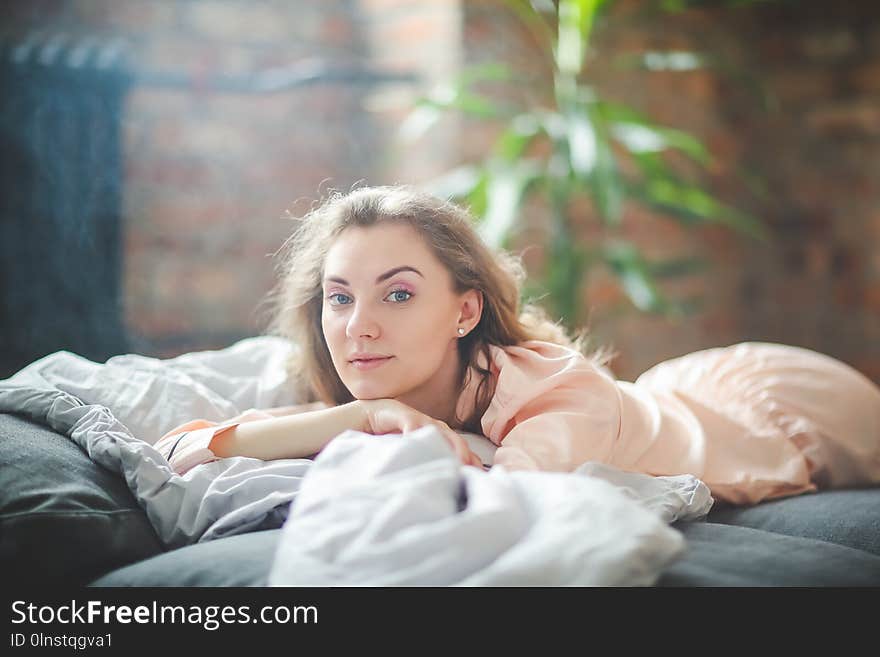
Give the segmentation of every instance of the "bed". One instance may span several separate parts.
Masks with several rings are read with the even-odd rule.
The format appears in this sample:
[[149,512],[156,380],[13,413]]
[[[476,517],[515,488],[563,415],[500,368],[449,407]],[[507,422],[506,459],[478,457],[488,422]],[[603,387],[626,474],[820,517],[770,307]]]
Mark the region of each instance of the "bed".
[[[69,427],[50,413],[17,412],[13,405],[0,403],[0,551],[4,581],[13,586],[174,587],[259,587],[281,583],[273,569],[292,525],[285,511],[288,500],[255,493],[251,502],[265,504],[245,520],[205,523],[185,537],[170,525],[182,525],[179,518],[160,523],[148,497],[159,487],[156,476],[168,476],[161,463],[152,465],[147,477],[115,464],[120,446],[132,445],[149,453],[137,436],[150,425],[157,434],[176,420],[210,414],[229,417],[246,404],[269,406],[278,404],[284,393],[282,375],[267,364],[279,362],[278,343],[255,338],[244,346],[261,350],[264,360],[247,353],[248,373],[240,370],[241,346],[163,361],[130,355],[116,360],[116,373],[108,367],[65,353],[57,358],[87,368],[83,376],[56,377],[52,386],[67,387],[66,396],[76,393],[78,417]],[[707,514],[668,516],[663,529],[647,524],[612,542],[616,545],[646,532],[665,545],[642,575],[603,579],[595,574],[630,562],[622,557],[605,567],[607,552],[585,552],[584,560],[595,559],[593,578],[568,580],[561,566],[552,586],[587,582],[664,587],[860,587],[880,585],[880,487],[822,492],[766,502],[749,508],[712,505]],[[121,376],[135,380],[149,370],[149,385],[139,389],[138,416],[122,405],[98,404],[88,398],[90,376],[119,391]],[[86,422],[82,412],[91,409],[103,418],[118,421],[127,443],[86,442],[81,431]],[[543,580],[509,578],[509,568],[501,579],[462,579],[464,585],[545,585]],[[293,560],[287,566],[299,572],[292,582],[318,585],[329,580],[309,579],[310,562]],[[588,517],[568,515],[567,524],[572,536],[598,531],[600,524],[577,526]],[[621,498],[619,508],[607,520],[609,526],[627,527],[628,502]],[[228,376],[215,376],[223,367],[236,367],[235,394],[246,392],[246,398],[231,400]],[[554,551],[546,549],[542,573],[556,567]],[[248,464],[237,464],[238,470],[223,470],[224,477],[249,475]],[[309,525],[300,520],[298,542],[309,542]],[[180,403],[180,396],[167,394],[195,388],[199,394]],[[396,566],[392,557],[381,583],[397,583],[389,575]],[[172,479],[178,493],[193,483]],[[30,388],[36,398],[57,390]],[[216,399],[235,401],[236,408],[224,407]],[[645,542],[633,543],[633,553],[644,550]],[[40,371],[48,382],[52,368],[45,366]],[[298,471],[285,470],[284,475],[299,478]],[[559,561],[573,560],[560,551]],[[209,361],[215,369],[209,372],[203,368]],[[249,387],[247,377],[260,383]],[[155,394],[145,399],[144,389]]]

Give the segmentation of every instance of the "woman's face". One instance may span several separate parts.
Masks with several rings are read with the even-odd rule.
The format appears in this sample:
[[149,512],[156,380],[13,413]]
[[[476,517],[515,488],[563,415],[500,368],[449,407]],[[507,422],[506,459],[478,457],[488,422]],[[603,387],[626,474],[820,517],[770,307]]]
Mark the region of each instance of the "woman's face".
[[460,325],[469,330],[467,300],[477,293],[455,294],[451,274],[437,258],[414,228],[404,224],[385,223],[367,227],[349,227],[338,236],[329,250],[324,266],[322,328],[335,367],[342,381],[356,399],[396,398],[430,388],[435,377],[458,366],[456,342]]

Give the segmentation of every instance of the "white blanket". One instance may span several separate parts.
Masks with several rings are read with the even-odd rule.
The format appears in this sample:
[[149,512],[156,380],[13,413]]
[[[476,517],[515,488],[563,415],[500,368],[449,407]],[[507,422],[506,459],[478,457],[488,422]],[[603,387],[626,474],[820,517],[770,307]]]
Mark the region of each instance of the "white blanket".
[[278,338],[265,336],[242,340],[223,350],[192,353],[164,360],[131,354],[96,363],[64,351],[41,358],[0,384],[0,412],[22,413],[70,437],[95,461],[123,476],[165,545],[171,547],[262,529],[284,526],[269,580],[271,585],[650,585],[684,549],[683,538],[667,523],[703,518],[713,503],[707,487],[694,477],[648,477],[589,462],[571,474],[508,472],[498,466],[487,471],[459,465],[445,440],[430,427],[404,435],[376,436],[350,431],[333,440],[314,462],[302,458],[272,461],[235,457],[197,466],[182,476],[175,474],[151,444],[172,427],[196,417],[220,421],[246,410],[298,403],[287,389],[283,366],[290,345]]

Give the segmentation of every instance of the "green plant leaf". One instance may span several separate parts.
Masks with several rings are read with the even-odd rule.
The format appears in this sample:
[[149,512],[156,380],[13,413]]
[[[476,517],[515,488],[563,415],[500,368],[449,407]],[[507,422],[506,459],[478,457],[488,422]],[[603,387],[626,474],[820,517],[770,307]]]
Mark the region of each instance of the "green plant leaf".
[[633,243],[622,241],[613,241],[602,246],[604,260],[621,285],[627,296],[636,308],[645,312],[660,314],[673,319],[687,316],[702,308],[703,300],[698,297],[683,299],[670,299],[661,293],[656,283],[656,278],[684,275],[699,272],[706,263],[697,259],[682,259],[654,262],[647,261],[639,249]]
[[456,110],[480,118],[489,119],[506,118],[511,112],[510,108],[475,94],[461,93],[441,99],[441,97],[420,99],[415,105],[414,109],[405,117],[398,131],[398,136],[404,140],[413,141],[419,138],[432,128],[446,112]]
[[535,36],[538,43],[545,48],[552,49],[555,39],[554,31],[548,23],[542,11],[551,13],[555,21],[556,15],[556,9],[551,0],[547,0],[545,7],[535,6],[537,3],[526,0],[506,0],[506,3],[520,19],[523,23]]
[[465,89],[476,83],[495,81],[509,81],[515,78],[516,74],[512,71],[510,67],[501,62],[485,62],[464,67],[460,73],[455,77],[455,87],[459,89]]
[[501,248],[517,221],[522,200],[527,187],[542,175],[543,169],[539,163],[528,160],[509,162],[494,160],[486,169],[486,186],[485,190],[486,205],[483,218],[479,225],[479,231],[484,241],[492,248]]
[[441,118],[442,114],[441,108],[435,105],[424,102],[419,102],[408,114],[402,122],[398,130],[398,137],[405,141],[415,141],[428,132],[437,122]]
[[626,294],[637,308],[643,311],[658,312],[663,308],[663,304],[653,283],[643,270],[628,263],[615,268],[615,273],[620,281]]
[[568,127],[566,118],[558,111],[547,110],[538,112],[534,114],[539,120],[546,134],[555,142],[563,143],[567,139]]
[[657,288],[648,266],[638,249],[632,243],[618,241],[606,244],[604,250],[604,258],[610,269],[620,282],[623,289],[632,302],[638,309],[649,312],[662,312],[667,305],[665,300]]
[[495,144],[494,153],[499,157],[510,161],[521,157],[528,146],[536,137],[542,134],[546,134],[541,118],[532,113],[523,113],[514,118]]
[[597,130],[597,156],[595,169],[590,181],[596,203],[605,223],[611,226],[616,226],[620,224],[622,217],[623,202],[625,195],[625,187],[618,171],[616,160],[609,142],[602,130]]
[[473,165],[463,165],[447,172],[441,176],[423,184],[424,189],[441,198],[464,198],[469,197],[485,178],[485,167]]
[[680,150],[702,164],[709,164],[710,156],[705,146],[696,138],[684,132],[667,128],[661,128],[645,124],[617,122],[611,125],[611,131],[614,137],[629,151],[634,153],[659,152],[670,149]]
[[489,178],[486,168],[481,168],[479,172],[479,176],[475,184],[466,195],[465,198],[472,214],[477,218],[478,222],[482,221],[486,215],[488,203],[488,182]]
[[640,187],[638,192],[646,202],[658,209],[670,212],[687,223],[712,223],[721,224],[757,239],[763,240],[767,238],[767,228],[756,218],[722,203],[701,189],[689,184],[678,182],[668,178],[653,178]]
[[[467,69],[450,84],[439,87],[418,103],[411,122],[422,134],[446,111],[459,111],[478,118],[505,122],[490,155],[478,165],[458,168],[437,182],[445,195],[467,200],[473,213],[479,218],[479,232],[490,247],[504,248],[519,219],[525,197],[538,192],[549,201],[549,239],[544,245],[548,251],[543,279],[546,300],[569,325],[579,320],[583,280],[593,266],[604,263],[614,274],[634,307],[644,312],[683,315],[699,307],[700,299],[667,299],[658,285],[658,281],[700,273],[708,266],[704,259],[683,257],[649,262],[633,243],[602,238],[588,248],[576,242],[569,213],[577,196],[588,193],[609,235],[621,223],[624,200],[630,198],[657,209],[685,225],[718,224],[760,238],[766,234],[763,225],[752,216],[726,205],[693,183],[680,179],[665,154],[678,151],[704,167],[712,161],[707,145],[685,131],[658,125],[627,105],[608,102],[582,79],[593,34],[604,0],[543,0],[510,0],[506,1],[538,42],[552,49],[553,76],[542,98],[551,94],[555,104],[548,107],[533,105],[522,111],[483,95],[481,84],[514,79],[505,65],[491,63]],[[649,71],[689,71],[708,66],[723,71],[723,62],[689,51],[645,52],[633,61]],[[639,167],[635,175],[621,173],[617,158],[622,153]],[[669,10],[700,4],[701,0],[661,0]],[[550,152],[531,149],[537,140],[549,139]],[[728,5],[742,4],[745,0],[725,0]],[[529,280],[526,288],[538,293]]]
[[609,123],[611,134],[631,153],[646,153],[657,152],[668,149],[677,149],[688,155],[701,164],[706,165],[710,163],[711,157],[707,148],[700,140],[687,132],[658,125],[631,108],[620,104],[601,102],[595,104],[599,113]]
[[569,156],[572,172],[578,177],[586,179],[592,174],[597,165],[599,156],[598,151],[598,138],[590,116],[586,111],[572,111],[566,117],[567,136]]
[[547,131],[558,143],[556,158],[565,157],[567,162],[566,166],[576,182],[564,195],[571,196],[581,186],[585,184],[591,190],[594,201],[604,222],[609,225],[618,225],[621,219],[625,188],[619,173],[615,156],[607,137],[608,129],[601,112],[597,111],[590,94],[583,94],[584,99],[568,102],[565,114],[548,112],[544,116],[544,123]]
[[571,239],[566,239],[565,235],[560,233],[551,243],[551,250],[545,277],[545,284],[549,298],[555,312],[567,325],[572,326],[578,321],[580,309],[580,302],[579,297],[583,279],[586,261],[585,253]]
[[491,62],[467,67],[451,80],[437,85],[426,94],[415,101],[413,109],[402,122],[398,132],[399,137],[406,141],[414,141],[423,135],[448,111],[456,110],[481,118],[510,118],[512,109],[484,95],[472,91],[471,87],[476,83],[512,80],[514,76],[509,67],[502,63]]
[[558,29],[555,58],[558,69],[565,74],[578,75],[581,71],[596,15],[600,7],[604,4],[603,0],[559,0],[558,11]]

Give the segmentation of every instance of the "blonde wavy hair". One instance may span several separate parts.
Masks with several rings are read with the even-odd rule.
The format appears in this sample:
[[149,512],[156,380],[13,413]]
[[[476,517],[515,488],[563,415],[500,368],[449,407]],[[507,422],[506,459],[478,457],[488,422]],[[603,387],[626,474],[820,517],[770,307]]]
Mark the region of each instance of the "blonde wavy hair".
[[[489,345],[510,346],[530,340],[541,340],[563,345],[584,353],[586,333],[571,338],[561,325],[550,320],[539,306],[521,303],[521,288],[525,275],[520,259],[507,252],[492,252],[475,231],[472,215],[455,204],[407,186],[363,187],[347,193],[332,192],[325,201],[298,220],[298,225],[279,250],[278,283],[264,300],[270,309],[271,319],[267,332],[290,340],[295,346],[285,367],[301,398],[337,405],[355,400],[336,372],[323,334],[321,318],[323,300],[322,285],[326,255],[335,238],[350,226],[368,227],[385,222],[403,223],[415,228],[453,277],[456,294],[475,289],[483,294],[483,306],[481,320],[470,333],[457,341],[462,386],[472,367],[480,376],[474,413],[469,418],[457,418],[464,430],[482,434],[480,420],[495,390],[489,371],[480,366],[479,353],[490,363]],[[599,365],[607,361],[608,355],[598,353],[591,356]]]

